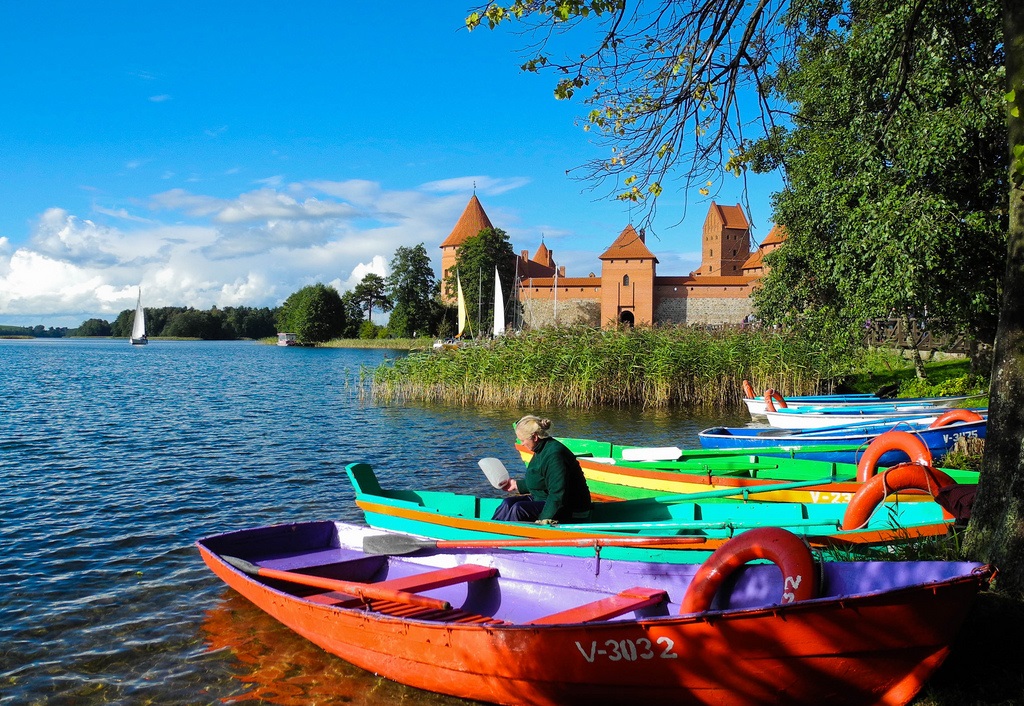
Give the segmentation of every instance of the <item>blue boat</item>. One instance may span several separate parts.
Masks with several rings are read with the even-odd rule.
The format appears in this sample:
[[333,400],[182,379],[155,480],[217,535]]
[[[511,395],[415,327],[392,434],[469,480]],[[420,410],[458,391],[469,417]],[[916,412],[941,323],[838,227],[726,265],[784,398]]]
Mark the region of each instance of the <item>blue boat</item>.
[[[951,410],[943,415],[839,425],[821,428],[793,429],[742,427],[713,427],[699,432],[698,437],[702,448],[720,450],[733,449],[756,450],[761,456],[780,456],[786,453],[787,448],[798,447],[802,448],[801,457],[838,463],[856,463],[868,445],[881,434],[895,430],[910,432],[922,440],[937,463],[961,437],[985,439],[987,424],[987,415],[968,410]],[[816,446],[823,448],[820,453],[813,452]],[[894,460],[885,458],[883,464]]]

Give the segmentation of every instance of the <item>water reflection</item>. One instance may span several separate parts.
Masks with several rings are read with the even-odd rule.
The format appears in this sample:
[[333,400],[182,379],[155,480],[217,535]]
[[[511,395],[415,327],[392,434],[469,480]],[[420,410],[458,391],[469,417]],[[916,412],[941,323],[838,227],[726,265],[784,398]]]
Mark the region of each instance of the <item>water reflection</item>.
[[289,630],[234,591],[228,589],[214,608],[205,613],[202,629],[210,651],[228,650],[234,659],[229,667],[241,687],[238,693],[220,698],[221,703],[264,703],[282,706],[331,706],[337,704],[364,706],[388,706],[401,703],[411,706],[464,706],[472,702],[403,686],[356,667],[328,653]]

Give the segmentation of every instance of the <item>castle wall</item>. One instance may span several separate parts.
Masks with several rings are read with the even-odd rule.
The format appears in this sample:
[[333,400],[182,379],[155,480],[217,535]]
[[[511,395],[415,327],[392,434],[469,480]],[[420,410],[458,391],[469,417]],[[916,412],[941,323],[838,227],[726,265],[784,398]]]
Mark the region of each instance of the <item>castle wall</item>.
[[595,298],[578,299],[564,298],[560,294],[557,302],[552,298],[526,300],[522,302],[523,310],[523,320],[525,328],[541,328],[551,326],[567,326],[578,325],[591,326],[596,328],[600,327],[601,304],[599,299]]
[[660,300],[656,308],[655,319],[657,323],[688,325],[717,324],[737,324],[743,322],[744,318],[753,313],[751,301],[747,298],[733,298],[689,296],[681,298],[668,298]]

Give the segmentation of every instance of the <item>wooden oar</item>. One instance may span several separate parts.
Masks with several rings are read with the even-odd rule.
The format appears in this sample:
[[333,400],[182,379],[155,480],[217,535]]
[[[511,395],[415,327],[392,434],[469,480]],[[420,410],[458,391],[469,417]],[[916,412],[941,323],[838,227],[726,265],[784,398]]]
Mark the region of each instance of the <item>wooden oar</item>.
[[525,547],[529,548],[562,547],[596,548],[607,547],[641,547],[686,544],[701,544],[707,541],[704,537],[661,536],[639,537],[607,537],[552,539],[527,539],[515,538],[492,540],[442,540],[424,539],[400,534],[369,535],[363,539],[363,553],[374,555],[398,555],[411,553],[423,549],[453,549]]
[[375,587],[371,584],[332,579],[294,572],[262,567],[236,557],[220,555],[225,562],[249,575],[281,580],[343,593],[365,600],[383,600],[448,611],[451,607],[449,602],[408,592]]
[[667,503],[677,503],[716,498],[726,498],[734,496],[741,496],[744,500],[748,495],[817,486],[826,486],[838,481],[834,478],[825,478],[812,480],[765,484],[747,488],[738,487],[734,488],[726,488],[718,490],[660,496],[654,496],[649,499]]
[[839,520],[788,520],[783,518],[778,520],[773,519],[768,522],[716,521],[675,521],[671,520],[646,522],[639,521],[633,522],[626,521],[622,522],[596,523],[556,525],[559,529],[575,531],[619,531],[648,530],[706,530],[749,529],[763,526],[767,524],[784,527],[832,527],[838,529],[840,525]]

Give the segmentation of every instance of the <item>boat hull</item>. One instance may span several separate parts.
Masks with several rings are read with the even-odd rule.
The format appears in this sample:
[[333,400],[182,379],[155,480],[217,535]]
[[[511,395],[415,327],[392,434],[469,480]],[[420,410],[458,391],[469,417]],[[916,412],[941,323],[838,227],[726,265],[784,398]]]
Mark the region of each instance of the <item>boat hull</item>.
[[[920,408],[945,409],[960,405],[969,398],[965,396],[929,398],[894,398],[884,399],[871,396],[810,396],[806,397],[785,398],[786,405],[793,409],[806,409],[826,407],[841,409],[864,409],[882,406],[893,408]],[[766,402],[763,397],[742,399],[751,417],[764,417],[768,411]]]
[[[781,429],[801,430],[818,429],[846,425],[853,425],[873,423],[889,423],[895,425],[903,421],[917,421],[935,416],[934,412],[928,410],[876,411],[863,411],[859,412],[835,410],[831,411],[802,412],[798,410],[792,411],[784,409],[773,412],[769,412],[765,415],[769,426]],[[978,409],[972,408],[969,410],[983,415],[987,414],[987,409]]]
[[[389,491],[381,488],[371,467],[365,464],[349,464],[345,470],[355,489],[356,501],[370,527],[447,540],[679,537],[679,545],[651,547],[609,546],[596,551],[600,558],[677,563],[699,563],[734,535],[757,527],[778,526],[802,536],[812,545],[822,547],[869,548],[948,534],[955,520],[935,502],[889,503],[878,509],[861,529],[841,530],[846,504],[759,503],[738,501],[704,504],[663,497],[595,504],[589,523],[544,525],[528,522],[507,522],[490,520],[499,500],[451,493],[422,491]],[[595,548],[573,549],[540,547],[525,550],[587,557],[595,555]]]
[[[923,585],[854,596],[840,596],[772,607],[641,618],[630,613],[622,619],[597,622],[538,625],[502,622],[482,624],[433,621],[324,604],[323,594],[299,595],[252,578],[224,563],[202,540],[199,547],[205,562],[223,581],[286,626],[336,656],[389,679],[418,688],[463,698],[502,704],[582,705],[605,704],[688,704],[736,706],[759,704],[829,705],[906,704],[942,662],[978,588],[986,580],[978,573]],[[539,585],[534,593],[557,600],[552,588]],[[499,590],[496,606],[512,599]],[[567,558],[564,573],[580,570]]]
[[[760,454],[774,456],[784,453],[787,448],[800,448],[802,459],[855,464],[868,444],[883,433],[892,430],[906,430],[916,435],[927,447],[936,461],[940,460],[960,438],[986,438],[987,420],[957,423],[934,429],[927,426],[935,417],[926,417],[924,425],[909,421],[817,430],[795,431],[789,434],[776,432],[765,435],[765,430],[740,427],[732,428],[717,427],[699,432],[698,437],[702,448],[715,450],[740,449],[748,451],[761,449]],[[905,455],[898,451],[889,451],[879,459],[879,466],[890,466],[905,460]],[[823,449],[816,454],[815,447]]]

